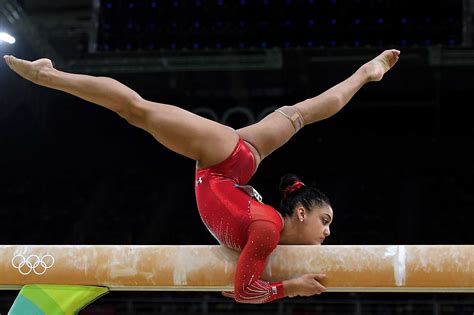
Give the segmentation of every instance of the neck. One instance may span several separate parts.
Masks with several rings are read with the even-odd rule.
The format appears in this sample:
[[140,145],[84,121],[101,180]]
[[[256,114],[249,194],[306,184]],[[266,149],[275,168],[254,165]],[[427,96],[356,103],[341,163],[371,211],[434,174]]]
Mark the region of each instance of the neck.
[[296,234],[294,232],[293,224],[291,219],[287,217],[283,217],[279,212],[280,217],[282,218],[283,224],[283,228],[280,234],[280,238],[279,245],[283,245],[296,244],[295,239]]

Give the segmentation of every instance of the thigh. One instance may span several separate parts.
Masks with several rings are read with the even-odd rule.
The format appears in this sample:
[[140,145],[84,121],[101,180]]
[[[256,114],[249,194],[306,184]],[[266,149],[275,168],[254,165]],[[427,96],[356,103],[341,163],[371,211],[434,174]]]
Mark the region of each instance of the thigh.
[[211,120],[202,117],[178,107],[171,105],[141,100],[136,106],[140,118],[135,125],[147,131],[159,142],[169,149],[182,155],[198,161],[198,166],[201,168],[208,167],[219,163],[225,160],[233,151],[238,141],[239,137],[235,130]]
[[255,124],[237,130],[237,133],[246,141],[253,145],[260,155],[260,160],[262,160],[284,144],[295,134],[295,130],[291,122],[281,114],[276,112],[272,112],[259,122]]

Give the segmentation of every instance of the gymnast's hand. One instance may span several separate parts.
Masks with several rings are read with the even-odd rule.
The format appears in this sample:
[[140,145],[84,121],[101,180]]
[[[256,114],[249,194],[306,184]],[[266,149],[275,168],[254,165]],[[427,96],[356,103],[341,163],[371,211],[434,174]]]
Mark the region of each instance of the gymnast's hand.
[[289,297],[300,296],[311,296],[316,294],[320,294],[326,292],[326,288],[318,281],[322,281],[325,277],[325,274],[306,274],[294,279],[288,280],[283,282],[284,289],[285,291],[285,295]]

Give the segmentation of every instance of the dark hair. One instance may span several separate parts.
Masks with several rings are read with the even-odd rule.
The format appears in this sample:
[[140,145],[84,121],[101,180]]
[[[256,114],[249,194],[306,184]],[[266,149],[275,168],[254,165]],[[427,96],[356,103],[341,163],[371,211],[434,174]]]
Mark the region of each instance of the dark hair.
[[319,207],[326,205],[331,206],[330,203],[329,198],[316,188],[304,185],[288,193],[285,192],[286,189],[296,183],[297,181],[301,181],[299,177],[293,174],[285,174],[281,179],[279,189],[284,196],[280,203],[280,208],[279,212],[284,216],[292,216],[294,208],[299,205],[303,206],[306,210],[311,211],[312,208],[316,206]]

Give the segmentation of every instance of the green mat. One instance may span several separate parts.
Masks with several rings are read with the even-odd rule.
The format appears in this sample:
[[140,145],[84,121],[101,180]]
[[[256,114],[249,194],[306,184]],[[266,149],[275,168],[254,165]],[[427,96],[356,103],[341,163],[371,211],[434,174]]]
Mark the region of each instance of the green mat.
[[108,288],[103,287],[83,286],[61,285],[24,285],[21,290],[8,314],[9,315],[72,315],[76,314],[82,309],[100,297],[108,293]]

